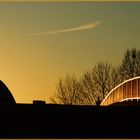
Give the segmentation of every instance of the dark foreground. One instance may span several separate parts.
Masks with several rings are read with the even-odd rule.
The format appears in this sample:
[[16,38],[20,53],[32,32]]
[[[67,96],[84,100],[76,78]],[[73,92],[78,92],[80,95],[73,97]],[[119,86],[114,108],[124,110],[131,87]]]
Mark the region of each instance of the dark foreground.
[[10,108],[4,109],[0,109],[0,138],[140,138],[140,106],[128,106],[130,107],[122,106],[103,107],[95,106],[77,106],[55,105],[45,105],[23,104],[17,104]]

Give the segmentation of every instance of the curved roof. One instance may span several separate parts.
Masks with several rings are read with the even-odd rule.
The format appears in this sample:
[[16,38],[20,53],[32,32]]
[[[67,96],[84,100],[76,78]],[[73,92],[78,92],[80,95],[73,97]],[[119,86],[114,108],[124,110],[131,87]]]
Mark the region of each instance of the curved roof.
[[117,102],[121,102],[130,99],[128,100],[133,99],[140,99],[140,76],[136,77],[135,77],[127,80],[123,82],[110,91],[109,93],[102,102],[101,105],[109,105]]
[[16,103],[14,98],[12,94],[4,83],[0,80],[0,105],[8,105],[15,104]]

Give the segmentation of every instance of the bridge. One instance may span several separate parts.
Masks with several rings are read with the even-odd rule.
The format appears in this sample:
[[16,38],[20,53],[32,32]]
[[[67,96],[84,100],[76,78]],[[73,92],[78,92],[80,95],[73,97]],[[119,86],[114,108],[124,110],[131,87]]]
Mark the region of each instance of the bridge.
[[122,102],[133,101],[139,101],[140,97],[140,76],[136,77],[135,77],[125,81],[120,84],[110,91],[109,93],[101,103],[101,106],[106,106],[114,104],[118,104],[116,105],[122,104]]

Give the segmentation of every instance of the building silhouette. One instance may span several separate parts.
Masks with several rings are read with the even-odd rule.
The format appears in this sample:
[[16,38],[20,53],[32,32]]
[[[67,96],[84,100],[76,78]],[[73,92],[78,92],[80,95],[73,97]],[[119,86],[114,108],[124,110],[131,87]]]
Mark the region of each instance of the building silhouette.
[[15,100],[12,94],[5,84],[0,80],[0,106],[10,106],[16,104]]
[[[33,101],[33,104],[28,104],[16,103],[11,93],[4,83],[0,80],[0,138],[81,138],[140,138],[140,106],[121,106],[120,103],[122,103],[129,99],[135,100],[135,98],[138,99],[139,95],[139,91],[140,77],[135,78],[131,79],[124,82],[112,90],[104,100],[99,107],[100,99],[96,106],[78,105],[71,105],[51,104],[47,104],[43,101],[37,100]],[[119,103],[119,105],[113,106],[110,105],[115,103]]]

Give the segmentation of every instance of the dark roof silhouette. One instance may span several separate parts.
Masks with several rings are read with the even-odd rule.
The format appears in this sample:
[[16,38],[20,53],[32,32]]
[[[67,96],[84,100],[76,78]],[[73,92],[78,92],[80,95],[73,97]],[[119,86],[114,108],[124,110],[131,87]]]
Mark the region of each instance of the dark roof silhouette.
[[16,104],[15,100],[12,94],[5,84],[0,80],[0,105],[2,106],[5,105],[3,106],[8,105]]
[[76,138],[80,139],[87,138],[124,138],[128,139],[133,138],[140,138],[140,132],[139,134],[140,126],[140,106],[99,106],[77,105],[71,105],[49,104],[45,104],[45,102],[38,100],[34,101],[33,104],[26,104],[16,103],[11,93],[4,83],[0,80],[0,138],[60,138],[58,139],[66,138]]

